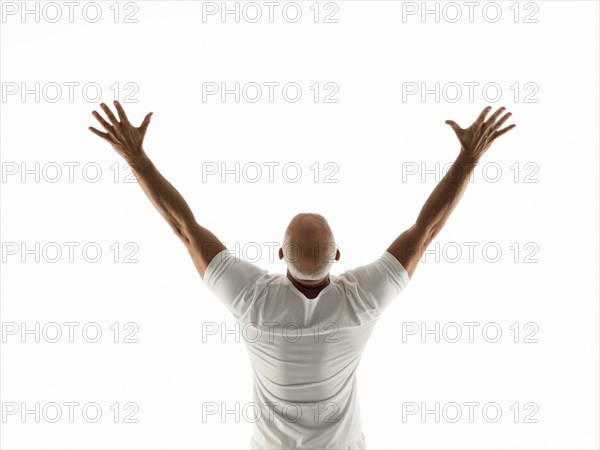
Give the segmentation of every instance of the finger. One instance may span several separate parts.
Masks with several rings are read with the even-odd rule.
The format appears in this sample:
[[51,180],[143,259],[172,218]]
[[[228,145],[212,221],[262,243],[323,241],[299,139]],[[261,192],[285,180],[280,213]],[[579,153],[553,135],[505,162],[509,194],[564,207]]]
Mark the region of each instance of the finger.
[[108,133],[104,133],[92,127],[89,127],[88,129],[97,135],[111,143],[111,144],[114,143],[112,139]]
[[129,124],[129,120],[128,119],[123,108],[119,102],[115,100],[114,103],[116,109],[118,113],[120,121],[126,124]]
[[144,135],[150,122],[150,120],[153,114],[153,112],[151,112],[147,114],[139,128],[140,132]]
[[100,106],[104,111],[109,119],[115,127],[118,127],[119,123],[118,121],[110,109],[106,104],[102,103],[101,102]]
[[92,116],[94,116],[99,123],[103,126],[105,130],[114,135],[114,129],[112,125],[105,120],[104,119],[97,111],[92,111]]
[[489,119],[485,122],[485,125],[488,126],[494,124],[495,121],[498,116],[506,109],[505,107],[501,107],[491,115]]
[[476,120],[473,125],[477,125],[478,126],[482,124],[485,119],[486,115],[488,114],[491,109],[491,106],[487,106],[489,107],[484,108],[477,119]]
[[451,120],[446,120],[445,123],[451,126],[452,129],[458,134],[459,132],[463,131],[461,127],[455,122]]
[[507,113],[499,120],[490,127],[490,129],[492,132],[497,130],[501,126],[505,123],[508,118],[512,116],[512,113],[508,112],[510,113]]
[[502,135],[517,125],[513,124],[509,126],[504,128],[504,129],[497,131],[492,135],[491,139],[493,140]]
[[97,112],[93,110],[92,114],[101,124],[108,132],[108,133],[112,138],[116,137],[116,132],[112,126]]

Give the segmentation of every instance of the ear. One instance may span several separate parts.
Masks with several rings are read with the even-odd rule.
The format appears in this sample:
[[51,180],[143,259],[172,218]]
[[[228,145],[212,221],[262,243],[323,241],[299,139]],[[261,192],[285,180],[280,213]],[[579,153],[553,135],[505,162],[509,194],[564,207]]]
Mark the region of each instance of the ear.
[[283,250],[284,249],[280,248],[278,253],[279,257],[280,260],[284,258],[284,255]]
[[341,254],[339,250],[340,249],[337,249],[336,254],[335,261],[339,261]]

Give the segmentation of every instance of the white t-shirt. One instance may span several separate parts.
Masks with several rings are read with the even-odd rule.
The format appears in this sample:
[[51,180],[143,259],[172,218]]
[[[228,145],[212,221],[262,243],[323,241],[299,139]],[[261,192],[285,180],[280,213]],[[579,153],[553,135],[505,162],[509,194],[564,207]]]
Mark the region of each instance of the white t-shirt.
[[254,449],[273,448],[329,448],[358,449],[365,448],[365,438],[361,430],[360,408],[357,396],[356,370],[366,343],[380,314],[394,298],[400,294],[409,282],[408,274],[399,261],[387,251],[373,262],[342,273],[338,276],[330,275],[330,282],[315,299],[309,299],[295,287],[285,274],[271,273],[236,257],[234,252],[226,249],[215,256],[206,269],[204,280],[206,285],[225,305],[240,324],[241,336],[249,352],[253,375],[254,435],[251,442]]

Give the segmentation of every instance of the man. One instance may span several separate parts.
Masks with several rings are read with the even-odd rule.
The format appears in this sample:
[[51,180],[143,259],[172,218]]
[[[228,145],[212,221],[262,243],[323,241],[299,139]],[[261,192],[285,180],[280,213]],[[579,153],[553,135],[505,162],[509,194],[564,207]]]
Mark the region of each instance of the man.
[[341,257],[332,232],[324,216],[311,213],[300,213],[292,219],[285,233],[279,256],[287,265],[287,275],[271,274],[250,263],[236,259],[234,253],[223,245],[212,232],[197,223],[188,205],[177,191],[159,172],[144,151],[143,141],[152,113],[146,116],[140,127],[132,127],[119,101],[115,103],[119,121],[105,104],[100,104],[110,122],[93,112],[106,131],[90,130],[110,143],[117,152],[130,163],[142,189],[186,247],[200,275],[209,289],[222,300],[237,321],[253,330],[245,335],[254,377],[253,398],[259,409],[252,439],[252,448],[328,448],[361,449],[366,448],[365,437],[361,430],[360,412],[356,392],[356,370],[364,347],[380,314],[407,285],[424,251],[441,230],[462,196],[474,167],[495,139],[517,125],[500,128],[511,115],[500,108],[485,120],[492,107],[486,107],[470,127],[463,129],[450,119],[445,122],[455,131],[461,145],[457,159],[429,197],[413,225],[398,236],[382,255],[373,262],[335,276],[329,274],[332,264]]

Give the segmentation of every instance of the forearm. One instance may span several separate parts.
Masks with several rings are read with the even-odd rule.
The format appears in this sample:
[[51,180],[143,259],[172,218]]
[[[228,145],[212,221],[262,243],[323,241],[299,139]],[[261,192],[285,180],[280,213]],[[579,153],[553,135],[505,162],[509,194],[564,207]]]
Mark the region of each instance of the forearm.
[[139,184],[151,202],[172,228],[174,232],[180,236],[185,228],[196,221],[189,206],[185,200],[170,182],[161,174],[147,155],[143,154],[144,155],[128,161],[130,164]]
[[477,158],[468,155],[461,151],[459,155],[449,170],[432,192],[422,208],[416,222],[417,225],[426,229],[430,230],[433,236],[437,235],[460,200],[468,184],[470,176],[478,162]]

